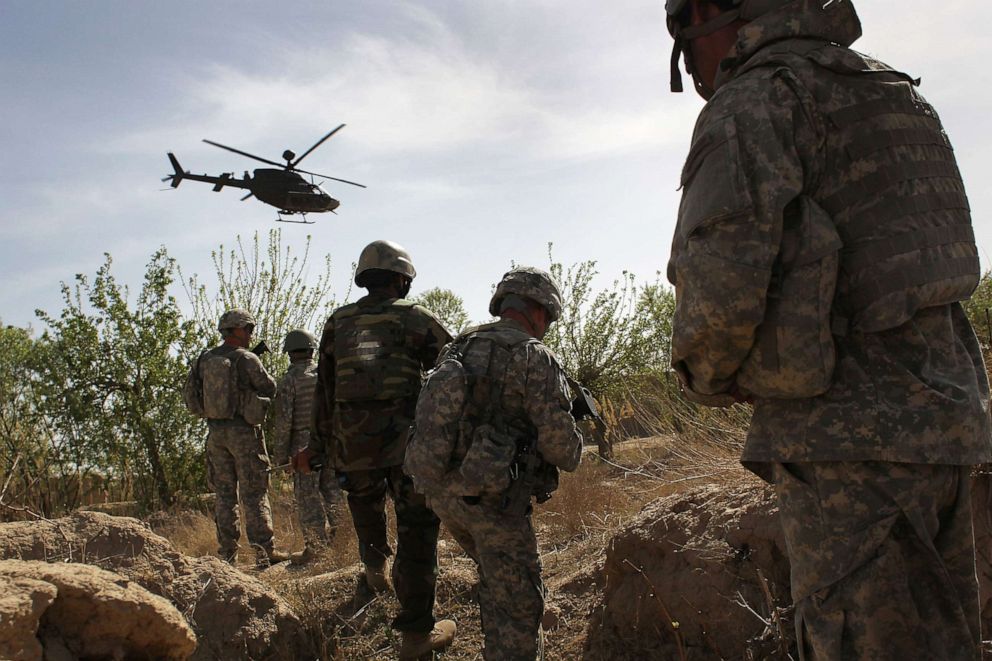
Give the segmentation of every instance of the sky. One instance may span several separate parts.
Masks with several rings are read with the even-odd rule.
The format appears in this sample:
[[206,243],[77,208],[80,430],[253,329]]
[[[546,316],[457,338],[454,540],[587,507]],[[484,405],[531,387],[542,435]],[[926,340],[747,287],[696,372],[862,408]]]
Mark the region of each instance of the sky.
[[[2,323],[39,328],[34,309],[61,310],[60,282],[95,272],[109,252],[117,280],[139,288],[149,256],[163,244],[186,273],[212,280],[211,250],[280,227],[284,244],[299,252],[311,234],[313,254],[331,256],[335,291],[342,298],[361,248],[374,239],[391,239],[408,248],[419,272],[412,293],[443,286],[463,297],[470,318],[484,320],[491,288],[512,262],[547,267],[549,242],[557,262],[597,261],[601,288],[628,270],[644,283],[665,270],[678,204],[677,181],[702,99],[667,92],[671,42],[665,28],[663,0],[574,0],[270,1],[0,0],[0,309]],[[857,1],[866,36],[854,46],[922,79],[922,91],[937,108],[953,143],[968,188],[984,269],[992,266],[992,228],[985,220],[992,211],[992,83],[986,34],[992,22],[992,4],[975,0],[946,0],[932,16],[934,3],[921,0]],[[200,142],[206,138],[277,161],[287,147],[299,154],[340,123],[348,124],[300,167],[366,184],[366,190],[329,181],[323,188],[342,202],[337,214],[312,214],[313,225],[275,224],[276,210],[255,200],[239,201],[241,190],[212,191],[209,185],[189,181],[173,191],[159,180],[169,172],[168,150],[191,172],[217,174],[266,166]],[[312,260],[314,279],[322,268],[320,258]]]

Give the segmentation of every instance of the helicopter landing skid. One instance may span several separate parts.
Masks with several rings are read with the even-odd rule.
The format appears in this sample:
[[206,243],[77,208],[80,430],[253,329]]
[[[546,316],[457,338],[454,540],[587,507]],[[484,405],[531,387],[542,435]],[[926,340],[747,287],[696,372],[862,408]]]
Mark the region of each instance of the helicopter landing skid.
[[[314,221],[308,221],[306,218],[306,214],[301,212],[288,212],[282,211],[277,214],[277,222],[281,222],[297,224],[314,224]],[[294,215],[297,213],[302,216],[303,220],[294,220],[283,218],[282,213],[286,213],[288,215]]]

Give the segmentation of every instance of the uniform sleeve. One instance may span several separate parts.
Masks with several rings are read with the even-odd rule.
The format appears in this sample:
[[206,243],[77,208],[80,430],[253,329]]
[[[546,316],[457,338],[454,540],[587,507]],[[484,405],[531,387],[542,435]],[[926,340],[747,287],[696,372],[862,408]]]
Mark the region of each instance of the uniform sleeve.
[[334,411],[335,387],[334,328],[333,319],[329,317],[324,327],[318,350],[317,378],[313,398],[310,449],[316,452],[325,452],[331,445],[332,416]]
[[681,178],[683,192],[668,272],[676,294],[672,344],[672,363],[690,398],[705,404],[726,405],[733,401],[728,394],[735,389],[735,374],[751,350],[757,328],[764,318],[767,293],[781,238],[785,208],[803,192],[818,141],[804,108],[790,86],[774,77],[766,74],[728,83],[702,111]]
[[524,406],[530,420],[537,430],[537,451],[544,460],[566,471],[574,471],[579,465],[582,449],[582,437],[571,414],[571,396],[564,372],[551,352],[541,345],[530,343],[526,345],[527,357],[526,391],[524,399]]
[[288,373],[280,383],[276,393],[274,401],[275,417],[272,432],[272,454],[276,465],[287,463],[289,459],[291,428],[293,420],[295,393],[294,381]]
[[419,358],[420,358],[422,370],[427,371],[434,367],[442,349],[454,339],[440,320],[425,307],[418,305],[414,307],[416,317],[416,324],[417,346],[421,347]]
[[250,352],[245,352],[245,359],[241,363],[244,375],[251,386],[258,394],[264,397],[273,397],[276,391],[276,381],[267,373],[258,356]]

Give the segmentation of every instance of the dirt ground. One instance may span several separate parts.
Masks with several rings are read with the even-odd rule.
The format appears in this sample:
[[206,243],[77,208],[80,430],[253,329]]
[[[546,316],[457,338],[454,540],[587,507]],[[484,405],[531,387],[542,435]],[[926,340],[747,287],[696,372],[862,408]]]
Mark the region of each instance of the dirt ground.
[[[545,640],[546,659],[572,659],[582,656],[590,619],[602,596],[602,568],[609,541],[651,501],[703,483],[730,484],[749,479],[736,462],[734,448],[698,448],[687,458],[680,444],[665,436],[620,443],[611,464],[603,461],[594,452],[587,452],[577,473],[563,475],[560,488],[549,502],[537,507],[534,519],[548,593]],[[336,506],[337,530],[331,545],[311,564],[302,568],[284,564],[258,574],[259,578],[285,597],[304,624],[323,659],[388,659],[398,648],[398,639],[388,625],[398,606],[393,595],[374,596],[362,587],[355,535],[344,503]],[[478,578],[473,564],[443,529],[439,552],[440,568],[436,615],[456,620],[459,630],[456,643],[442,658],[455,661],[481,658],[482,639],[475,593]],[[205,513],[186,512],[151,516],[149,524],[184,553],[195,556],[213,553],[215,548],[213,520]],[[293,512],[290,483],[280,477],[273,486],[273,507],[277,548],[293,551],[302,549],[302,536]],[[246,550],[239,559],[239,567],[248,569],[253,557]],[[391,542],[396,538],[390,508]]]

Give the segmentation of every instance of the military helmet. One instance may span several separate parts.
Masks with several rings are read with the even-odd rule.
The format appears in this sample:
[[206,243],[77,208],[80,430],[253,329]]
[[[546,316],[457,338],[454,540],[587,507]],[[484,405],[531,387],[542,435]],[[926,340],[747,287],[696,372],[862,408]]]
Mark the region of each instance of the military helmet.
[[403,247],[394,242],[383,240],[377,240],[367,245],[363,250],[359,258],[355,275],[355,283],[362,287],[361,277],[364,272],[375,269],[390,271],[406,276],[412,280],[417,274],[409,254]]
[[255,319],[249,311],[239,308],[235,308],[226,311],[220,318],[218,325],[218,330],[222,330],[257,325]]
[[307,350],[316,350],[318,346],[317,338],[313,334],[306,330],[302,329],[294,329],[287,334],[284,341],[282,350],[286,353],[294,351]]
[[517,267],[506,273],[498,285],[489,305],[490,314],[495,316],[499,315],[501,302],[507,295],[514,294],[532,300],[548,310],[549,322],[557,320],[561,314],[563,306],[561,293],[557,285],[548,273],[540,269],[532,267]]
[[[690,26],[683,24],[684,18],[683,13],[691,0],[666,0],[667,26],[669,32],[675,41],[671,61],[671,92],[682,92],[683,88],[678,66],[680,55],[685,57],[687,73],[694,74],[693,66],[689,58],[687,42],[693,39],[710,34],[738,20],[751,21],[780,7],[799,0],[728,0],[725,4],[733,5],[733,9],[722,12],[719,16],[698,26]],[[695,86],[700,87],[698,79]]]

